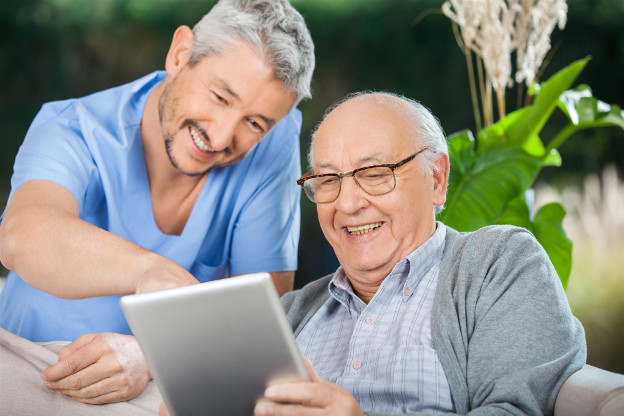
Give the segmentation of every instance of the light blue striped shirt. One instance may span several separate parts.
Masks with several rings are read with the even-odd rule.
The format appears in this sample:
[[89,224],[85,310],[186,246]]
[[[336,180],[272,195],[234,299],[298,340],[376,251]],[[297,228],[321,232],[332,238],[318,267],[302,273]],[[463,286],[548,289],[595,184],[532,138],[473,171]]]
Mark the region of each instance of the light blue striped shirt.
[[431,238],[395,266],[389,276],[385,279],[368,305],[356,296],[342,269],[337,270],[328,286],[331,296],[307,324],[297,338],[297,343],[303,356],[309,359],[320,377],[342,386],[354,396],[365,412],[412,412],[421,411],[437,414],[454,411],[448,382],[435,350],[431,334],[431,311],[439,273],[439,267],[445,243],[446,227],[438,221],[436,230]]

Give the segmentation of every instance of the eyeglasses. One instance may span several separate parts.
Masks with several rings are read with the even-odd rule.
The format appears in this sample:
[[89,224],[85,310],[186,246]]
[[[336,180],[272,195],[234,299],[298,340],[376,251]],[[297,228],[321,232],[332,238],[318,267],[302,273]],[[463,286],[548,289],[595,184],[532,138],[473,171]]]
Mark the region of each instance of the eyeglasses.
[[297,184],[302,186],[308,198],[313,202],[319,204],[334,202],[339,196],[341,189],[341,180],[345,177],[352,176],[356,184],[366,193],[372,196],[379,196],[389,193],[395,189],[396,183],[395,170],[414,159],[421,153],[430,148],[424,148],[419,151],[397,163],[391,164],[383,164],[361,167],[348,172],[328,173],[315,175],[311,175],[310,172],[297,180]]

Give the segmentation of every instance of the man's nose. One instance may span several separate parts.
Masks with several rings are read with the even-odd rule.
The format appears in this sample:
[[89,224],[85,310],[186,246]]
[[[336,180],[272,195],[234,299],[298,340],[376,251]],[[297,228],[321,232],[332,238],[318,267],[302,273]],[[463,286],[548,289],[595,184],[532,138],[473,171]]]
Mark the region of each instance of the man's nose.
[[209,132],[210,146],[217,151],[221,151],[231,146],[234,139],[237,125],[237,123],[232,117],[223,117],[221,120],[213,124],[211,131]]
[[353,176],[341,178],[341,187],[340,192],[336,201],[336,209],[346,214],[353,214],[362,208],[367,204],[367,199],[368,195],[359,186],[355,181]]

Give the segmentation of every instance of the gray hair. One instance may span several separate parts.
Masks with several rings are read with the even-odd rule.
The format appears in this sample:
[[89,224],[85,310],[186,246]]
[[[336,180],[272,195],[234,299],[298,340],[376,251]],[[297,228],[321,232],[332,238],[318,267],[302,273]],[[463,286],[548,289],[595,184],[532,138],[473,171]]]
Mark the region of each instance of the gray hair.
[[190,67],[198,64],[204,57],[214,54],[221,54],[234,44],[243,41],[259,52],[273,68],[275,78],[282,83],[296,95],[295,106],[304,98],[311,97],[310,85],[315,62],[313,41],[302,16],[293,8],[287,0],[221,0],[193,27],[194,39],[193,52],[189,62]]
[[[312,133],[308,157],[308,164],[312,169],[314,165],[313,156],[313,146],[318,129],[325,119],[339,106],[349,101],[365,97],[396,111],[405,112],[411,121],[416,149],[427,147],[428,151],[415,160],[423,174],[428,174],[439,169],[435,163],[443,154],[448,155],[448,146],[445,134],[437,117],[435,117],[429,109],[417,101],[394,93],[386,92],[365,91],[352,93],[338,100],[325,111],[321,121],[317,124]],[[435,214],[441,213],[443,206],[434,206]]]

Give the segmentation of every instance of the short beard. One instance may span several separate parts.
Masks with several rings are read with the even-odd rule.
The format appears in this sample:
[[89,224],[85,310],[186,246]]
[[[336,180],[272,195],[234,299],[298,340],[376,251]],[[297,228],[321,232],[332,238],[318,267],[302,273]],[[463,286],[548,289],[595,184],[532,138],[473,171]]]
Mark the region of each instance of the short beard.
[[208,173],[212,168],[212,167],[206,169],[206,170],[198,172],[188,172],[181,169],[174,157],[172,151],[173,136],[167,134],[167,136],[163,131],[164,142],[167,156],[172,166],[185,175],[192,177],[202,176]]
[[[167,131],[165,127],[165,111],[166,102],[170,101],[170,109],[175,115],[175,110],[178,104],[178,99],[176,98],[169,100],[169,96],[171,92],[170,88],[174,86],[176,79],[174,78],[170,83],[165,86],[158,103],[158,111],[162,137],[163,136],[166,153],[169,160],[173,167],[185,175],[193,177],[202,176],[208,173],[212,168],[212,167],[200,172],[188,172],[181,169],[174,156],[172,151],[174,136],[171,132]],[[197,124],[192,121],[188,120],[184,123],[186,127],[190,124]]]

